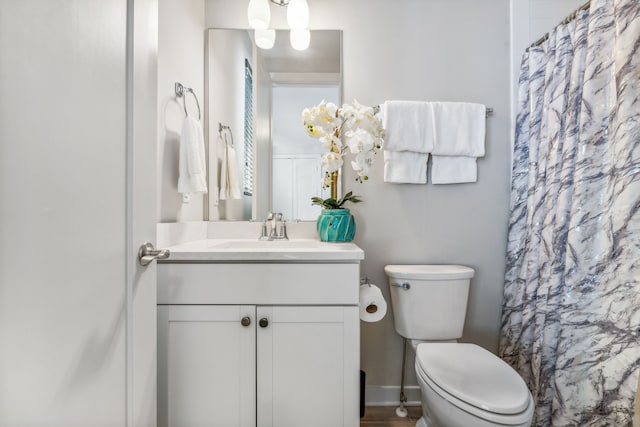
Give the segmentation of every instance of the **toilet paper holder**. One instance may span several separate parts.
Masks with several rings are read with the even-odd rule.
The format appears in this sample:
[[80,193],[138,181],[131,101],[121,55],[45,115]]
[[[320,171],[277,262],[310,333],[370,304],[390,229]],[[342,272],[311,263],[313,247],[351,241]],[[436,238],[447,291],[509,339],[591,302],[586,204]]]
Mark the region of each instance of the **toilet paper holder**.
[[[365,309],[367,313],[372,314],[377,312],[378,311],[378,307],[373,304],[369,304]],[[365,278],[361,278],[360,280],[360,284],[363,285],[367,285],[371,288],[372,284],[366,275]]]

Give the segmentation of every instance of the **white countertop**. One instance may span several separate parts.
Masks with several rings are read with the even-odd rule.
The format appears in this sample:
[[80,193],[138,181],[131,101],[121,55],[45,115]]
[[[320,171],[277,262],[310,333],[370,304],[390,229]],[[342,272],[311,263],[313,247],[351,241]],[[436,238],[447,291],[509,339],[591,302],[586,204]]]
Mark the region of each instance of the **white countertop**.
[[182,262],[256,262],[268,261],[289,262],[324,262],[328,261],[339,262],[357,262],[364,259],[364,251],[352,243],[336,243],[322,242],[316,239],[295,239],[279,241],[261,241],[257,239],[224,239],[207,239],[188,242],[168,247],[170,251],[170,258],[158,261],[162,263]]

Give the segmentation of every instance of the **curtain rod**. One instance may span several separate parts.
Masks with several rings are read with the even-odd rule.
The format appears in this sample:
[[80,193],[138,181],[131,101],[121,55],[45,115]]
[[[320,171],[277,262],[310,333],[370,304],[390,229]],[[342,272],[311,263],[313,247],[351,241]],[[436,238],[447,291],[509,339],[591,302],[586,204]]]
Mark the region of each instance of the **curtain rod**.
[[[591,1],[590,0],[585,3],[560,22],[557,26],[564,25],[570,22],[575,19],[578,14],[582,11],[589,9]],[[539,46],[546,41],[549,37],[550,32],[547,33],[531,45],[530,47],[535,47]]]

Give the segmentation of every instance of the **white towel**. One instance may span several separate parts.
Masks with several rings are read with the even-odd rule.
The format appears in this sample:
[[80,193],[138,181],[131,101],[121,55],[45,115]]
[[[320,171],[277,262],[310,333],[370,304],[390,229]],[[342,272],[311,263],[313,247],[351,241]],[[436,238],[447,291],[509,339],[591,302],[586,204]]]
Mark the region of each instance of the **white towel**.
[[385,101],[382,107],[383,117],[383,126],[386,132],[384,147],[384,182],[422,184],[427,183],[427,168],[428,154],[433,148],[433,139],[427,137],[427,133],[432,126],[430,122],[432,116],[430,103],[414,101]]
[[432,118],[428,119],[433,125],[427,135],[430,140],[428,144],[432,145],[431,154],[435,156],[457,156],[482,157],[485,153],[484,149],[486,117],[486,107],[480,104],[444,102],[430,102]]
[[427,180],[427,170],[428,154],[406,151],[384,151],[384,181],[394,183],[426,184]]
[[476,158],[484,156],[486,113],[486,107],[480,104],[468,103],[459,103],[433,102],[432,107],[432,114],[433,132],[429,134],[433,141],[431,177],[432,184],[447,184],[477,182],[477,165]]
[[201,127],[199,121],[192,117],[187,116],[183,123],[180,140],[179,165],[178,192],[183,194],[183,202],[188,203],[190,194],[197,193],[207,193],[206,171],[204,141],[203,132]]
[[237,159],[235,149],[227,143],[223,145],[221,163],[219,198],[220,200],[241,199],[242,195],[240,189]]
[[433,139],[428,137],[428,133],[432,125],[430,122],[432,116],[430,103],[415,101],[385,101],[382,107],[383,113],[383,126],[386,132],[384,147],[385,151],[409,151],[421,153],[430,153],[433,148]]
[[475,157],[461,156],[432,156],[431,181],[434,184],[445,184],[462,183],[477,182],[477,163]]
[[427,171],[426,156],[432,153],[432,166],[431,177],[434,184],[477,182],[477,167],[476,158],[484,156],[486,116],[486,106],[479,104],[467,103],[405,101],[387,101],[383,104],[384,124],[387,135],[384,147],[385,151],[384,182],[403,183],[426,183],[426,175]]

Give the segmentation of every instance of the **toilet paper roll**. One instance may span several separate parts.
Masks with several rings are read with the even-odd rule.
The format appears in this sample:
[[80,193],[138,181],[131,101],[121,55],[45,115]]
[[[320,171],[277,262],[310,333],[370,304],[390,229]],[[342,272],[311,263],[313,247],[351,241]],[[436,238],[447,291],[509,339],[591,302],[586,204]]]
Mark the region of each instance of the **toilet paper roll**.
[[376,322],[380,320],[385,316],[387,309],[387,304],[379,287],[372,284],[365,284],[360,286],[359,295],[359,311],[361,320],[367,322]]

